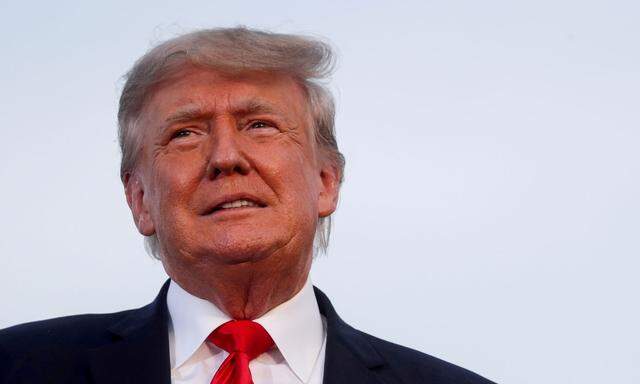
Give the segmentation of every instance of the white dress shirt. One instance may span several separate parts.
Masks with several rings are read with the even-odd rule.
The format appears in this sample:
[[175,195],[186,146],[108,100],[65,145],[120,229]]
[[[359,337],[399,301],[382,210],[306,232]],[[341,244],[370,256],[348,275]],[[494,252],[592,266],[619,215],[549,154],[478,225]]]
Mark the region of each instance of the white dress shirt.
[[[308,279],[303,288],[289,300],[281,304],[254,321],[262,325],[275,342],[275,347],[259,356],[250,362],[249,367],[255,384],[290,383],[321,384],[323,379],[326,338],[326,321],[320,314],[311,283]],[[167,303],[170,316],[169,339],[171,370],[171,383],[176,384],[209,384],[217,370],[229,354],[205,339],[213,330],[232,319],[212,303],[194,296],[184,290],[175,282],[171,280],[167,295]]]

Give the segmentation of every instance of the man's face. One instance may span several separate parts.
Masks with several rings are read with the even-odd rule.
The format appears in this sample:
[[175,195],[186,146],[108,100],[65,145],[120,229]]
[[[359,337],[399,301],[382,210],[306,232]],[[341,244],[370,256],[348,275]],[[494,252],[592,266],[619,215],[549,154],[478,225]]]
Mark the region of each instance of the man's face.
[[[309,255],[318,218],[327,216],[335,210],[338,190],[336,170],[324,162],[315,144],[307,102],[302,88],[290,77],[272,74],[252,73],[233,77],[210,70],[187,68],[158,87],[143,108],[138,127],[142,133],[142,150],[138,165],[132,176],[126,179],[127,197],[139,230],[144,236],[157,233],[165,261],[196,265],[203,263],[234,264],[260,260],[285,248],[295,259]],[[296,263],[285,258],[277,263]]]

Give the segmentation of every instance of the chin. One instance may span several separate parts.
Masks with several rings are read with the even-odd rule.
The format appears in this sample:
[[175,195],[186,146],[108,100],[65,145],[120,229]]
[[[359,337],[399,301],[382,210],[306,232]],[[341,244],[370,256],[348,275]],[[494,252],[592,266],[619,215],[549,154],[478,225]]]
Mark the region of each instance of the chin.
[[203,245],[194,253],[204,258],[213,258],[217,263],[228,264],[237,264],[249,262],[254,262],[266,259],[278,249],[286,245],[288,241],[284,239],[272,238],[265,236],[253,236],[245,234],[239,236],[235,236],[231,233],[227,232],[223,237],[218,236],[206,238],[199,244]]
[[215,259],[216,263],[231,265],[238,264],[261,261],[269,257],[270,254],[266,250],[255,247],[225,247],[221,248],[215,247],[202,250],[202,254],[203,258],[208,258]]

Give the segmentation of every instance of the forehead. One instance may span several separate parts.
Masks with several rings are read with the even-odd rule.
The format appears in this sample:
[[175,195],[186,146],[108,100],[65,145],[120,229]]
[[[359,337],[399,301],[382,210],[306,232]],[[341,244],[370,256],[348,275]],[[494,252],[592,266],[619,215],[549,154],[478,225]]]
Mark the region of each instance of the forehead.
[[213,70],[190,67],[181,70],[161,82],[152,89],[143,106],[140,117],[149,123],[191,110],[205,110],[213,115],[239,112],[256,111],[278,114],[285,118],[299,120],[309,118],[308,102],[302,87],[293,77],[281,74],[260,72],[248,72],[232,75]]

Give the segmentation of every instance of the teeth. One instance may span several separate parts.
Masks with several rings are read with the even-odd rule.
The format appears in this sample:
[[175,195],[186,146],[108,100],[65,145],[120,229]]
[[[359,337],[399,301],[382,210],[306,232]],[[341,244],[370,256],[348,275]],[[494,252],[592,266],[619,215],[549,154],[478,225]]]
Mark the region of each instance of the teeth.
[[251,201],[247,200],[237,200],[232,202],[226,203],[222,205],[221,206],[222,209],[235,208],[248,206],[251,207],[257,207],[258,205]]

